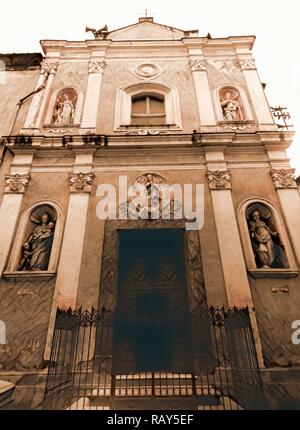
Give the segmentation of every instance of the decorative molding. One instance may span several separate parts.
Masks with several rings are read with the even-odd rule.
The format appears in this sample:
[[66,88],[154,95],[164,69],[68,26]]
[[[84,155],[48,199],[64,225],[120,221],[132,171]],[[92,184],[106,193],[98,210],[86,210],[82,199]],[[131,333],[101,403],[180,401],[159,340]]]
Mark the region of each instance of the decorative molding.
[[69,175],[69,179],[70,191],[72,193],[87,193],[91,192],[92,186],[94,179],[95,175],[92,173],[86,173],[79,172],[81,173],[76,173]]
[[230,189],[231,189],[231,180],[230,173],[228,170],[224,171],[217,170],[215,171],[207,171],[207,176],[209,184],[211,190]]
[[206,71],[207,69],[207,64],[206,60],[203,60],[198,59],[194,60],[191,60],[190,63],[189,62],[192,71]]
[[133,71],[136,76],[141,79],[146,80],[151,78],[155,78],[161,73],[161,69],[158,65],[151,63],[145,63],[136,66]]
[[104,61],[90,61],[88,67],[88,73],[99,73],[103,74],[105,70],[106,64],[106,62]]
[[297,184],[296,179],[294,173],[295,173],[295,169],[285,169],[277,170],[273,169],[271,172],[272,179],[276,189],[297,188]]
[[248,58],[250,59],[242,59],[238,60],[238,64],[240,68],[242,71],[247,70],[256,70],[256,66],[255,61],[253,58]]
[[157,174],[150,173],[146,173],[138,177],[134,182],[135,183],[145,185],[151,185],[149,186],[156,184],[166,184],[166,179],[161,176]]
[[51,62],[43,61],[41,64],[41,74],[54,74],[57,72],[59,65],[59,63],[57,62]]
[[154,129],[136,129],[135,126],[131,126],[131,129],[130,129],[126,131],[124,129],[125,135],[134,135],[145,136],[149,135],[149,136],[168,135],[172,133],[168,130],[170,129],[162,129],[158,130]]
[[144,130],[138,130],[137,133],[139,135],[159,135],[161,133],[160,130],[146,129],[142,129]]
[[15,193],[16,194],[24,194],[29,183],[30,179],[30,175],[24,175],[16,174],[14,175],[9,175],[5,176],[5,191],[3,191],[7,194],[11,193],[11,194]]
[[222,127],[227,130],[238,131],[244,131],[248,129],[250,129],[253,127],[250,125],[246,125],[242,123],[234,123],[230,124],[226,123],[223,124],[222,122],[221,127]]
[[290,269],[249,269],[248,271],[251,276],[256,279],[266,278],[267,279],[291,279],[295,278],[299,276],[299,271],[295,269],[296,270]]
[[[4,272],[3,276],[6,281],[13,282],[22,282],[20,281],[32,282],[49,281],[55,277],[56,273],[57,272],[43,271],[24,272],[20,271],[13,271],[11,272]],[[31,295],[33,294],[27,293],[27,295]]]
[[79,129],[80,125],[72,125],[72,128],[62,128],[58,126],[57,127],[52,125],[44,125],[44,128],[48,128],[47,132],[49,133],[60,134],[67,134],[65,133],[72,134],[78,134],[78,127]]
[[272,287],[271,290],[273,293],[289,293],[289,287],[287,286],[279,286],[277,287]]

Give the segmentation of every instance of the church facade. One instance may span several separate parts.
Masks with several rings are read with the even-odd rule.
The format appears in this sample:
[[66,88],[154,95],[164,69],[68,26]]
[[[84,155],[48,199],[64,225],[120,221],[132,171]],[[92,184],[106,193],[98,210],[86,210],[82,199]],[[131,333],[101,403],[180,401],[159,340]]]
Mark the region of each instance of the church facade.
[[0,379],[3,383],[1,407],[13,409],[55,408],[62,409],[148,408],[243,409],[259,407],[269,409],[297,408],[300,404],[300,346],[296,335],[300,316],[299,268],[300,260],[300,199],[296,180],[285,151],[293,140],[293,132],[277,128],[253,59],[254,36],[235,36],[224,38],[201,37],[196,30],[185,31],[153,22],[152,18],[144,17],[136,24],[112,31],[90,29],[94,35],[86,41],[45,40],[41,42],[43,54],[21,54],[1,55],[0,59],[5,66],[5,76],[0,85],[0,270],[0,318],[4,333],[0,347]]

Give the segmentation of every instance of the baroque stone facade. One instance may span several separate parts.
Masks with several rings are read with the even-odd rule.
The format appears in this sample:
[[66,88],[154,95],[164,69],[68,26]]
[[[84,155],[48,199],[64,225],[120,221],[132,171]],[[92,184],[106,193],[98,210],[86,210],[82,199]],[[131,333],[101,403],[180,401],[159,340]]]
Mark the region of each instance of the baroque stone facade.
[[[99,30],[87,28],[93,39],[76,42],[44,40],[41,44],[44,54],[0,55],[7,65],[8,82],[0,85],[0,257],[0,318],[6,325],[6,343],[0,346],[0,379],[16,385],[10,409],[44,407],[43,398],[47,369],[59,361],[52,349],[57,307],[86,321],[95,311],[81,315],[78,309],[98,309],[99,315],[116,314],[116,321],[126,325],[116,306],[126,264],[131,264],[126,280],[131,289],[125,297],[130,309],[137,308],[130,316],[133,326],[140,317],[147,326],[147,315],[161,324],[165,317],[184,327],[186,311],[193,329],[189,335],[195,347],[194,368],[199,374],[201,365],[209,367],[208,375],[213,375],[220,363],[225,367],[229,353],[225,349],[217,361],[209,362],[211,341],[200,336],[210,323],[212,331],[222,329],[229,317],[228,334],[236,312],[243,316],[238,322],[248,329],[254,356],[259,368],[254,369],[262,380],[266,394],[264,407],[276,409],[300,405],[299,348],[291,326],[300,319],[299,265],[300,259],[300,194],[286,152],[293,139],[293,132],[278,130],[263,90],[252,54],[254,36],[219,38],[217,51],[213,39],[200,37],[197,31],[188,32],[157,23],[145,16],[136,24],[110,31],[105,26]],[[89,373],[102,354],[111,357],[114,353],[97,341],[101,329],[91,340],[92,360],[87,350],[75,365]],[[178,351],[175,374],[185,358],[180,356],[182,338],[161,329],[161,356],[169,344]],[[124,356],[140,360],[135,334],[124,343]],[[142,231],[145,242],[132,251],[130,237]],[[170,232],[170,243],[154,242],[162,230]],[[221,387],[214,390],[215,401],[220,403]],[[188,305],[184,312],[183,303],[181,285],[184,289]],[[242,349],[237,348],[235,359],[243,362]],[[145,191],[143,199],[136,199],[141,186]],[[116,390],[109,407],[119,399]],[[179,316],[172,320],[172,313],[181,309]],[[245,405],[237,395],[235,404]],[[100,216],[108,208],[107,220]],[[222,405],[229,407],[226,395]]]

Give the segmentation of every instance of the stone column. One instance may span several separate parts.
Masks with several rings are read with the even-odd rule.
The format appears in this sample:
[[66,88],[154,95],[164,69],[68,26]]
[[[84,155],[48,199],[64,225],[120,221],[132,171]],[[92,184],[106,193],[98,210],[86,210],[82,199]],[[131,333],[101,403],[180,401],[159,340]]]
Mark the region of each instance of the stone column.
[[30,174],[21,174],[17,173],[15,174],[7,175],[5,178],[5,189],[0,211],[0,277],[2,276],[13,238],[22,204],[24,194],[28,185],[30,178]]
[[295,252],[298,260],[298,265],[300,262],[300,196],[297,187],[296,179],[294,175],[295,171],[294,169],[272,169],[271,172],[272,179],[277,192],[290,234],[294,247]]
[[202,58],[197,58],[195,59],[191,59],[190,64],[191,69],[194,81],[198,107],[200,126],[216,126],[216,119],[213,106],[211,95],[211,91],[209,85],[207,73],[207,65],[206,61]]
[[246,82],[251,99],[256,115],[257,120],[259,125],[271,125],[275,127],[275,130],[277,130],[277,126],[275,124],[274,119],[272,114],[261,82],[257,71],[254,59],[251,57],[247,57],[245,58],[240,58],[238,63],[243,74]]
[[32,99],[31,105],[28,112],[24,127],[22,130],[22,134],[33,134],[38,128],[38,123],[41,112],[45,106],[45,99],[49,93],[52,83],[55,74],[59,63],[51,63],[44,61],[41,66],[41,72],[36,86],[36,90],[40,88],[44,88],[35,94]]
[[81,128],[94,133],[96,132],[97,118],[98,111],[99,107],[100,94],[103,74],[105,69],[106,63],[104,60],[92,60],[89,64],[89,72],[87,88],[84,106],[83,110],[83,114]]
[[264,364],[259,333],[252,296],[247,274],[234,208],[232,199],[231,188],[231,177],[230,173],[227,169],[223,152],[219,150],[215,152],[207,152],[206,155],[208,169],[207,176],[210,189],[215,220],[219,247],[228,303],[230,307],[237,307],[241,308],[247,306],[249,307],[251,321],[258,359],[260,367],[264,367]]

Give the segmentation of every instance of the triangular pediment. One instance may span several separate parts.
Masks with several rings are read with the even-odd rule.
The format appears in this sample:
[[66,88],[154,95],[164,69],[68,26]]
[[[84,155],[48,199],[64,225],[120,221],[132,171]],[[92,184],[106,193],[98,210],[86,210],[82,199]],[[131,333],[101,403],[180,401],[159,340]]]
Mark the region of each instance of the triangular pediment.
[[190,35],[190,32],[182,30],[172,27],[165,25],[160,24],[149,21],[144,21],[122,28],[109,32],[108,39],[115,40],[176,40],[181,39]]

